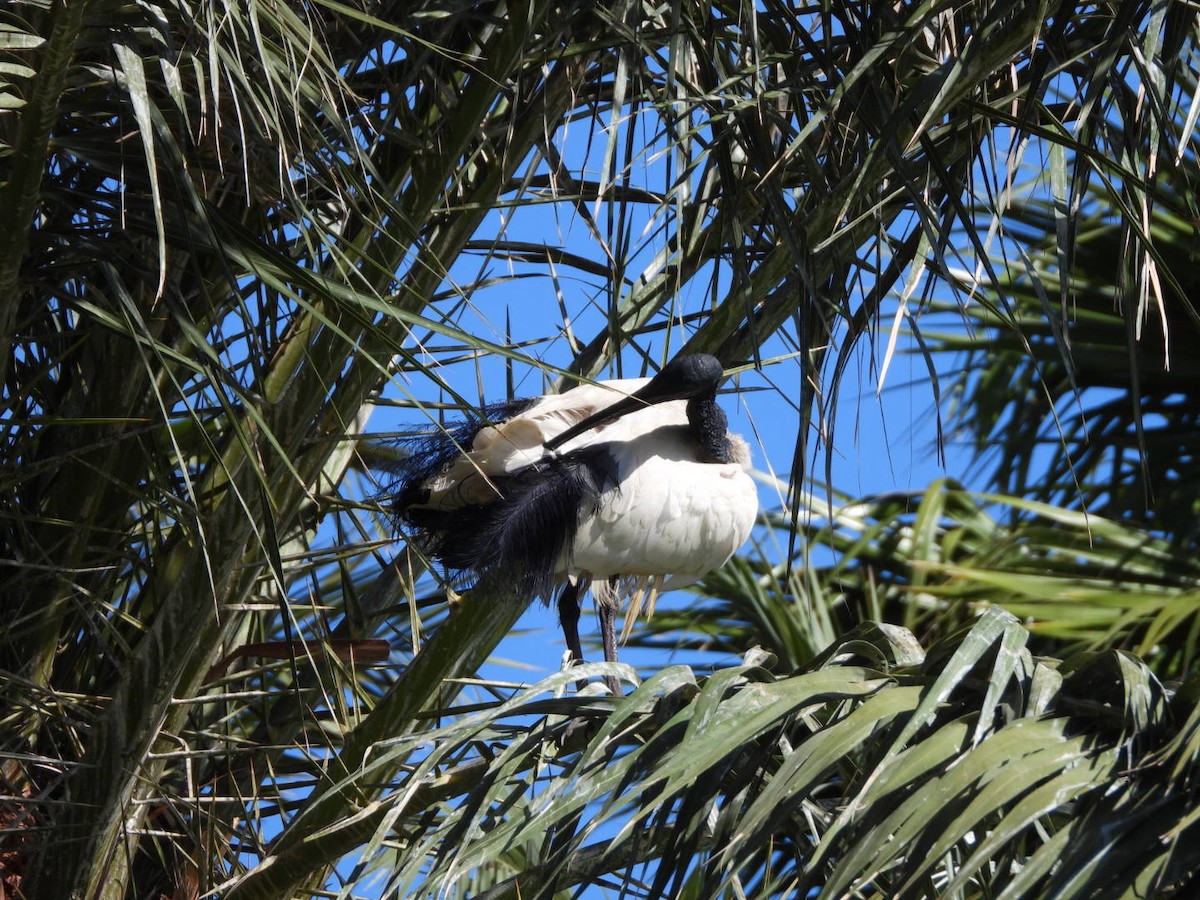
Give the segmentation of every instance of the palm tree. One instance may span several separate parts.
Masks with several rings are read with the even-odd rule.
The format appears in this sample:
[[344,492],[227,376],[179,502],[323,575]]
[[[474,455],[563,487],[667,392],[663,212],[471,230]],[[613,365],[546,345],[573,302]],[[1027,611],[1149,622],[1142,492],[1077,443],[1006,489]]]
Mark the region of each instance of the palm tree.
[[[702,678],[686,665],[664,667],[626,700],[565,692],[572,672],[520,689],[493,684],[462,693],[525,605],[499,588],[451,597],[426,577],[417,550],[397,551],[375,495],[394,445],[365,438],[372,413],[393,405],[425,424],[553,379],[643,368],[686,346],[791,382],[796,448],[780,522],[790,537],[804,530],[807,480],[855,342],[883,334],[882,312],[952,296],[1003,314],[1011,300],[980,223],[1015,228],[1009,183],[1036,152],[1047,157],[1052,196],[1081,197],[1084,169],[1114,187],[1129,259],[1153,259],[1157,280],[1183,284],[1138,212],[1159,187],[1160,159],[1187,153],[1196,57],[1191,12],[1183,4],[674,4],[380,2],[371,6],[31,0],[9,6],[0,22],[0,283],[5,467],[0,494],[5,589],[0,647],[3,717],[3,890],[38,897],[359,895],[363,891],[531,896],[612,882],[646,894],[1089,892],[1099,885],[1185,893],[1197,869],[1190,800],[1200,742],[1192,688],[1168,691],[1145,663],[1111,648],[1076,653],[1060,665],[1032,655],[1028,630],[1000,609],[975,617],[954,603],[955,573],[933,585],[913,564],[890,592],[941,598],[945,616],[911,617],[929,652],[895,624],[843,630],[795,601],[826,609],[858,585],[847,619],[895,608],[875,593],[869,554],[903,563],[905,545],[846,540],[847,509],[830,497],[827,529],[806,528],[848,554],[836,573],[760,557],[738,563],[709,586],[764,612],[784,641]],[[960,548],[943,515],[986,515],[956,491],[919,533]],[[527,291],[507,319],[502,288],[536,277],[544,300]],[[906,506],[872,511],[879,536],[905,528]],[[1121,155],[1102,154],[1119,112],[1128,137]],[[1094,208],[1069,202],[1055,221],[1081,222]],[[1036,318],[1015,332],[1027,355]],[[377,667],[386,637],[395,666]]]

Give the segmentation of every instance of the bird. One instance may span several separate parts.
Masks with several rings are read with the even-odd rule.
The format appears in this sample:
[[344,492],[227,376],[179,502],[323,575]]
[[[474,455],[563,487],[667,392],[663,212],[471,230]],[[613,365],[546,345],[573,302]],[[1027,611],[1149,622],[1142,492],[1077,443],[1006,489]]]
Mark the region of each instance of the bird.
[[[523,596],[555,601],[572,663],[584,661],[578,633],[581,593],[590,587],[598,612],[605,660],[617,661],[615,621],[621,594],[633,598],[690,585],[726,562],[748,538],[758,513],[757,491],[750,476],[750,453],[745,439],[729,432],[727,417],[715,399],[724,368],[712,354],[692,353],[675,356],[655,376],[583,383],[561,393],[494,404],[415,440],[392,491],[392,513],[418,546],[460,578],[500,578]],[[621,693],[616,677],[605,680],[614,695]]]

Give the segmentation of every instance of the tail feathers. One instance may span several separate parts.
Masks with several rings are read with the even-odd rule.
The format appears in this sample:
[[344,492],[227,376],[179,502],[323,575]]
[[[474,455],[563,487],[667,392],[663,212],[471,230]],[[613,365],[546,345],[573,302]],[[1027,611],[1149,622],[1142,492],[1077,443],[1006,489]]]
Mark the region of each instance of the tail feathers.
[[501,498],[485,505],[466,506],[447,512],[420,512],[414,508],[409,517],[430,536],[434,556],[451,569],[498,576],[512,583],[523,595],[550,597],[561,572],[564,554],[574,540],[580,514],[594,510],[606,485],[614,482],[608,455],[596,446],[558,459],[548,460],[495,480]]

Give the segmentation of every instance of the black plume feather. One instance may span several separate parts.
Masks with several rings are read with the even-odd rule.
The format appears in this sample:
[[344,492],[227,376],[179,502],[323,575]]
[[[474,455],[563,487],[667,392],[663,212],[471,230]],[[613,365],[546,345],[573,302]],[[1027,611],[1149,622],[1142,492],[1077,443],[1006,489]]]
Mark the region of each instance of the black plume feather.
[[593,513],[606,486],[615,483],[609,454],[601,447],[593,447],[533,464],[509,476],[492,479],[501,497],[487,504],[465,506],[449,512],[412,511],[411,517],[431,539],[433,555],[450,569],[477,574],[498,576],[514,585],[523,595],[549,598],[554,588],[561,555],[574,539],[580,515]]
[[465,419],[446,423],[438,429],[400,439],[397,443],[407,451],[405,459],[395,467],[398,477],[386,492],[391,510],[399,523],[409,521],[408,510],[412,505],[421,503],[427,495],[425,484],[446,468],[465,449],[469,449],[479,431],[486,427],[518,416],[536,402],[537,398],[520,398],[487,405],[478,411],[471,411]]
[[477,432],[487,425],[517,416],[535,402],[530,399],[488,406],[481,414],[407,441],[409,455],[392,490],[391,508],[398,525],[409,525],[430,554],[450,569],[467,576],[497,576],[528,597],[551,597],[560,556],[574,539],[580,515],[594,511],[606,486],[617,484],[611,455],[605,445],[596,445],[557,457],[549,457],[508,475],[490,477],[500,498],[484,504],[465,505],[448,511],[422,507],[429,497],[427,483],[446,469],[465,449],[469,449]]

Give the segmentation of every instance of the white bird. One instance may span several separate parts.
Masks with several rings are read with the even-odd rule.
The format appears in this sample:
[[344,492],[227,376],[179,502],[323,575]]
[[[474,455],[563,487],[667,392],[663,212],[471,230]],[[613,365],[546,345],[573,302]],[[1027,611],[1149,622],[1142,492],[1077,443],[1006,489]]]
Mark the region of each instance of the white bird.
[[[491,406],[480,417],[429,436],[414,450],[399,483],[393,510],[402,521],[416,528],[422,546],[449,569],[479,576],[499,576],[526,596],[550,599],[557,589],[560,620],[573,659],[583,661],[577,628],[580,592],[590,585],[598,610],[606,660],[616,661],[615,615],[622,586],[633,596],[687,586],[724,563],[747,539],[757,514],[757,492],[748,474],[749,452],[745,440],[728,432],[726,416],[716,401],[716,390],[723,373],[718,359],[706,354],[688,354],[672,360],[654,378],[624,379],[580,385],[563,393]],[[621,688],[610,678],[614,694]]]

